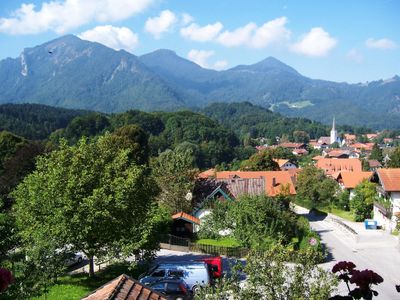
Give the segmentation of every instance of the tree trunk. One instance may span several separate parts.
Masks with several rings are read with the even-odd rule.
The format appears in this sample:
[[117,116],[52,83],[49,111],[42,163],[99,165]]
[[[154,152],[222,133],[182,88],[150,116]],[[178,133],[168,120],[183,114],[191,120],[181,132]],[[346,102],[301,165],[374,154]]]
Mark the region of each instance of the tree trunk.
[[94,275],[94,262],[93,255],[89,257],[89,277],[94,277],[95,273]]

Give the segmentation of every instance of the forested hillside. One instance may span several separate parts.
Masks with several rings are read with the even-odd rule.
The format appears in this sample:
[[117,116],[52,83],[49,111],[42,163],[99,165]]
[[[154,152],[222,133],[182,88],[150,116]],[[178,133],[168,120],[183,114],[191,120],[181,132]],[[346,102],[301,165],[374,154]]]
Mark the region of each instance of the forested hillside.
[[0,131],[4,130],[9,131],[29,139],[44,139],[48,137],[50,133],[51,133],[57,129],[66,127],[73,118],[80,115],[87,114],[88,112],[80,110],[75,110],[59,108],[44,105],[34,104],[22,104],[18,105],[12,104],[4,104],[0,106]]

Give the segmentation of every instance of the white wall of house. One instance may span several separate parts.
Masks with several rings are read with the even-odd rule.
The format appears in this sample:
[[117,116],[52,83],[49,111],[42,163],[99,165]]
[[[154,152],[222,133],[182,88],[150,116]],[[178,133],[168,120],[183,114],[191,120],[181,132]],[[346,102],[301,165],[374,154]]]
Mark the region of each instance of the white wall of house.
[[391,229],[392,224],[391,220],[381,213],[381,211],[375,206],[374,205],[373,214],[373,218],[376,222],[377,221],[378,226],[381,226],[383,229],[388,230],[390,231]]

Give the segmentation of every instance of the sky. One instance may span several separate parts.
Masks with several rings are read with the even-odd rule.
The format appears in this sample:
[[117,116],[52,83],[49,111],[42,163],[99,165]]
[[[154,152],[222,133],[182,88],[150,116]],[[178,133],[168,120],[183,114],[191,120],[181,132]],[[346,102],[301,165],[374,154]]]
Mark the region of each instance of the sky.
[[160,49],[172,49],[180,56],[193,61],[205,68],[224,70],[242,64],[252,64],[272,56],[291,66],[304,75],[311,78],[353,83],[387,79],[400,74],[400,1],[395,0],[243,0],[52,0],[0,0],[0,60],[8,57],[15,58],[26,48],[33,47],[67,34],[73,34],[83,39],[98,42],[117,50],[123,49],[136,55],[141,55]]

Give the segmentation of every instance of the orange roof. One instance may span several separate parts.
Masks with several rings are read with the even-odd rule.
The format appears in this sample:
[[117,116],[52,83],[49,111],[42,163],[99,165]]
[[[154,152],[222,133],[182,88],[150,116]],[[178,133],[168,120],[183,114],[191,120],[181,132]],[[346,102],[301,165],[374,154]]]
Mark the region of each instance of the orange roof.
[[339,157],[344,155],[348,157],[349,155],[349,151],[345,150],[335,149],[336,150],[332,150],[328,152],[328,156],[331,157]]
[[347,171],[354,172],[358,171],[361,172],[362,170],[362,165],[360,160],[354,158],[350,159],[344,159],[326,158],[322,158],[317,160],[316,166],[324,171],[326,175],[331,175],[336,172],[341,171]]
[[386,192],[391,192],[400,191],[400,168],[390,168],[386,169],[382,168],[376,171],[379,177],[380,182],[383,188]]
[[167,300],[167,297],[143,285],[139,282],[124,274],[123,274],[118,277],[107,283],[93,292],[81,300]]
[[217,172],[216,175],[217,180],[220,179],[228,179],[233,177],[246,178],[258,178],[263,177],[265,180],[265,193],[269,196],[275,196],[281,193],[284,186],[288,185],[290,194],[295,195],[296,193],[295,189],[290,173],[287,171],[223,171],[221,172]]
[[280,168],[284,166],[287,162],[290,162],[290,160],[286,159],[273,159],[279,166]]
[[347,140],[351,141],[352,140],[356,140],[356,135],[352,134],[344,134],[344,138]]
[[324,158],[323,156],[319,155],[315,156],[311,159],[314,160],[318,160]]
[[286,142],[288,143],[283,143],[279,144],[279,146],[287,148],[296,148],[294,149],[303,147],[306,145],[303,143],[294,143]]
[[357,149],[372,150],[372,148],[374,144],[375,143],[355,143],[351,145],[351,147]]
[[212,169],[209,169],[205,171],[198,174],[198,178],[202,178],[206,179],[211,177],[215,177],[215,169],[211,168]]
[[200,224],[200,219],[197,218],[193,216],[183,212],[181,212],[174,214],[172,217],[172,219],[176,220],[177,219],[182,219],[191,223],[198,224]]
[[355,171],[357,172],[353,172],[343,171],[345,172],[340,172],[339,182],[341,177],[341,181],[345,188],[349,189],[353,189],[354,188],[364,180],[367,179],[371,178],[373,174],[373,172],[366,172],[360,171],[362,172]]
[[373,139],[377,137],[379,135],[375,133],[368,133],[370,134],[366,134],[366,137],[369,139]]

